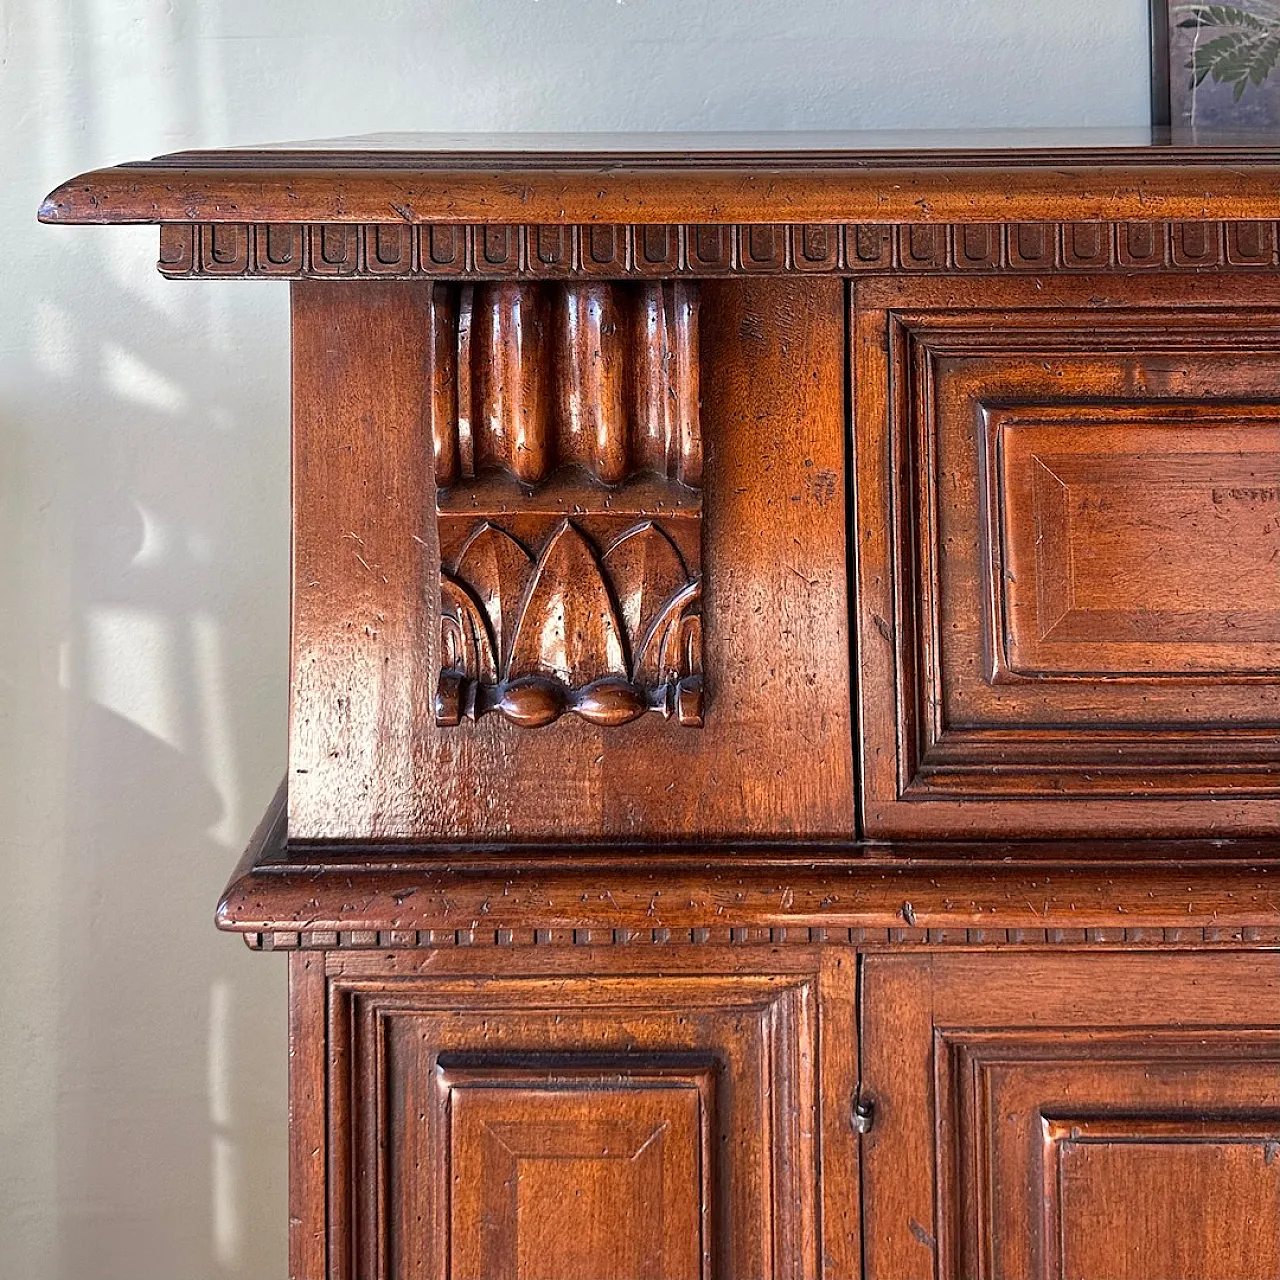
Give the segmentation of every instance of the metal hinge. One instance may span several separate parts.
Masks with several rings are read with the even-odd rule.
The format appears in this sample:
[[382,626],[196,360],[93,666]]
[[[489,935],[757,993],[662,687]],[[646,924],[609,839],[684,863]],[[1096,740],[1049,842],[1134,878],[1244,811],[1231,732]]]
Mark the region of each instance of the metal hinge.
[[852,1113],[852,1126],[857,1133],[864,1135],[870,1132],[874,1123],[875,1109],[874,1101],[869,1097],[864,1095],[860,1084],[853,1098]]

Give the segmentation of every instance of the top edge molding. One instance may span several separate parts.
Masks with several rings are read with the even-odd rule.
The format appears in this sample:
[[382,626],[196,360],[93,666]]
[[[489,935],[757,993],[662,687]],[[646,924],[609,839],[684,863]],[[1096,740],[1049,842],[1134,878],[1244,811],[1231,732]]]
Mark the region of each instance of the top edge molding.
[[49,223],[465,223],[514,224],[637,223],[991,222],[1065,220],[1203,219],[1251,220],[1280,217],[1280,147],[1235,148],[1050,148],[955,150],[656,152],[444,152],[328,150],[188,153],[86,173],[56,188],[38,214]]

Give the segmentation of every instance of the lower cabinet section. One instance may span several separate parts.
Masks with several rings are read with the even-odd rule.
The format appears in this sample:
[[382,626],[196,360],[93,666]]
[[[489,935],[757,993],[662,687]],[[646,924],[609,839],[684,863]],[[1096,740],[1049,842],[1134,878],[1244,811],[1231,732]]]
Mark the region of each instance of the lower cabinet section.
[[866,1275],[886,1280],[1267,1280],[1280,1276],[1280,976],[1275,955],[1179,955],[930,955],[864,958],[863,1087],[877,1102],[877,1124],[863,1143]]
[[294,962],[294,1280],[1015,1280],[1280,1280],[1280,956],[1273,952],[886,951],[804,944],[468,947],[298,955]]

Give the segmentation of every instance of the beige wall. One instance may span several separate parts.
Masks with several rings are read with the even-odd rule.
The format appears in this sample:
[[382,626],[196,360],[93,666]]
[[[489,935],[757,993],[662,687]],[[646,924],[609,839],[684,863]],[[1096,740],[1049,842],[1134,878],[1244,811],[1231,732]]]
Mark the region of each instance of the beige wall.
[[0,655],[3,922],[0,938],[0,1280],[188,1280],[283,1277],[285,1232],[284,963],[213,932],[210,913],[227,872],[283,770],[287,623],[287,289],[276,284],[169,284],[155,275],[156,237],[152,230],[38,228],[33,211],[50,186],[84,168],[180,148],[391,129],[591,129],[1126,124],[1146,122],[1145,0],[345,0],[0,0],[0,203],[4,261],[0,299],[0,460],[3,602]]

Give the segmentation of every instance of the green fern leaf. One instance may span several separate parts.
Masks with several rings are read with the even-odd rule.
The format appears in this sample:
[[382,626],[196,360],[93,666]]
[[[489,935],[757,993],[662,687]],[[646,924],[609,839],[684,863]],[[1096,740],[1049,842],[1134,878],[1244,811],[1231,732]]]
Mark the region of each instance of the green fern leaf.
[[[1251,24],[1226,31],[1196,48],[1186,64],[1192,75],[1192,84],[1198,86],[1209,77],[1216,83],[1233,85],[1235,101],[1239,101],[1250,84],[1258,86],[1266,81],[1280,60],[1280,22],[1263,23],[1255,19]],[[1237,11],[1221,6],[1207,6],[1196,11],[1206,17],[1216,19],[1220,16],[1232,15]]]

